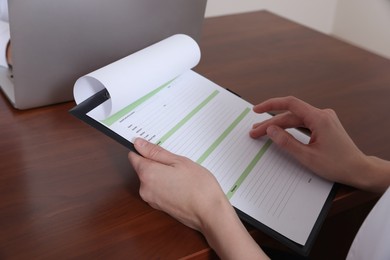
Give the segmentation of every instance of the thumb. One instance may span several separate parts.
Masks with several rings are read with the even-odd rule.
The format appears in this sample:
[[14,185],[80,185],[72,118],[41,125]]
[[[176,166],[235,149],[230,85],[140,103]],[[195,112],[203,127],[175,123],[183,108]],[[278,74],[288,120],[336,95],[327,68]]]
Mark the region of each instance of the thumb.
[[294,138],[293,136],[283,129],[277,126],[273,125],[270,125],[266,130],[268,137],[278,146],[289,153],[294,157],[300,161],[302,161],[300,157],[300,156],[305,154],[306,146],[299,141]]
[[155,161],[164,164],[168,164],[166,165],[173,163],[177,155],[173,154],[159,146],[151,143],[141,138],[137,138],[134,142],[134,146],[137,151],[144,157],[153,161]]

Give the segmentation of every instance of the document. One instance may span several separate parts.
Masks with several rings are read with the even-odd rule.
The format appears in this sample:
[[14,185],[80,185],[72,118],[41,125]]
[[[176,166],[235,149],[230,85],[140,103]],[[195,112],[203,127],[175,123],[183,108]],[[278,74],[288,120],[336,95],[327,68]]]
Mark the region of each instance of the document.
[[[253,105],[192,70],[200,60],[200,50],[196,42],[186,35],[175,35],[82,77],[75,83],[74,94],[77,105],[71,112],[73,114],[132,149],[132,143],[137,137],[141,137],[174,153],[187,157],[211,171],[215,176],[226,195],[241,217],[303,254],[307,254],[332,200],[333,183],[316,176],[275,145],[266,137],[252,139],[248,134],[253,124],[270,118],[270,114],[257,114],[252,111]],[[309,137],[296,129],[287,130],[303,143],[309,142]]]

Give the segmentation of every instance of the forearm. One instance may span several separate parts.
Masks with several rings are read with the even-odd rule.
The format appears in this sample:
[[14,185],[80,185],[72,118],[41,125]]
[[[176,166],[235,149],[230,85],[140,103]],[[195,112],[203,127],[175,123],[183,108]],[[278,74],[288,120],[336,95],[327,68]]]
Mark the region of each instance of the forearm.
[[374,156],[366,156],[355,168],[357,178],[354,178],[353,182],[351,185],[361,189],[374,192],[383,193],[390,185],[390,162],[379,158]]
[[221,259],[269,259],[249,234],[230,204],[225,204],[218,208],[214,209],[208,216],[208,220],[203,223],[202,231],[206,238],[209,244],[215,251]]

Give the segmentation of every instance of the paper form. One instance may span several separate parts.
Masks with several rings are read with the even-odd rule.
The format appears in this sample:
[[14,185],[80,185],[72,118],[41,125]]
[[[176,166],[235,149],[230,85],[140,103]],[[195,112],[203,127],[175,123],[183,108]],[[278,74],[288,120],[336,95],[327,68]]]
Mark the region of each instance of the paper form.
[[[139,136],[160,145],[171,152],[185,156],[209,169],[216,177],[222,188],[229,198],[232,205],[268,226],[300,244],[304,244],[316,220],[329,191],[329,183],[311,174],[294,160],[275,147],[266,137],[255,140],[249,137],[249,130],[254,123],[264,120],[271,116],[264,114],[256,114],[251,110],[252,105],[235,96],[194,72],[189,71],[178,78],[152,97],[113,123],[108,127],[130,141]],[[292,129],[292,133],[304,142],[308,142],[308,137]],[[260,150],[265,147],[264,151]]]
[[[168,73],[165,81],[157,80],[158,85],[148,86],[138,92],[142,85],[133,79],[131,74],[125,85],[117,86],[116,81],[110,82],[109,93],[117,93],[116,88],[130,90],[132,98],[122,98],[117,100],[121,105],[105,103],[90,112],[89,116],[131,142],[137,137],[141,137],[174,153],[185,156],[202,165],[213,173],[233,206],[260,222],[299,244],[305,244],[327,198],[333,184],[314,175],[278,148],[266,137],[255,140],[249,137],[249,131],[253,124],[271,117],[267,114],[257,114],[252,111],[252,105],[191,70],[188,69],[180,74]],[[87,82],[93,76],[97,80],[104,79],[108,70],[94,72],[86,78]],[[300,142],[307,143],[309,138],[296,130],[289,130]],[[153,69],[144,68],[150,78],[154,78],[153,73],[160,73]],[[191,55],[185,67],[197,60],[197,55]],[[108,106],[112,106],[109,114],[105,114]],[[166,52],[169,45],[164,45],[162,49]],[[146,59],[153,57],[146,54]],[[115,102],[112,97],[109,102]],[[157,49],[162,50],[159,44]],[[128,91],[121,94],[126,95]]]
[[[112,115],[123,108],[123,105],[128,104],[144,96],[151,91],[177,76],[194,67],[200,61],[200,51],[199,47],[195,41],[187,35],[179,34],[170,37],[135,53],[90,73],[77,80],[74,87],[74,95],[76,103],[80,103],[100,90],[107,88],[111,98],[101,106],[93,112],[95,118],[103,119]],[[122,94],[125,90],[126,95]]]

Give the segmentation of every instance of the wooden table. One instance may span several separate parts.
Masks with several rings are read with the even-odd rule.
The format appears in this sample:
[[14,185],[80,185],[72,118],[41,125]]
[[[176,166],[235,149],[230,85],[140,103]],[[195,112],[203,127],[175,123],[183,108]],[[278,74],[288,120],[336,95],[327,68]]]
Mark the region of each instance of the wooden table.
[[[0,100],[0,259],[66,259],[71,258],[100,259],[175,259],[183,257],[207,258],[213,255],[202,235],[182,225],[164,213],[154,210],[141,200],[138,193],[139,182],[128,161],[126,149],[112,140],[68,114],[73,102],[25,111],[17,111],[10,106],[2,94]],[[217,83],[234,91],[252,103],[257,103],[270,97],[292,95],[299,97],[319,107],[330,107],[336,109],[344,126],[360,148],[366,153],[390,160],[390,122],[388,114],[390,110],[390,61],[264,11],[245,14],[206,19],[201,42],[202,59],[196,70]],[[376,196],[343,186],[339,192],[330,213],[330,219],[373,200]],[[248,226],[254,236],[260,244],[272,243],[272,239]],[[316,251],[327,250],[320,245],[315,245]]]

